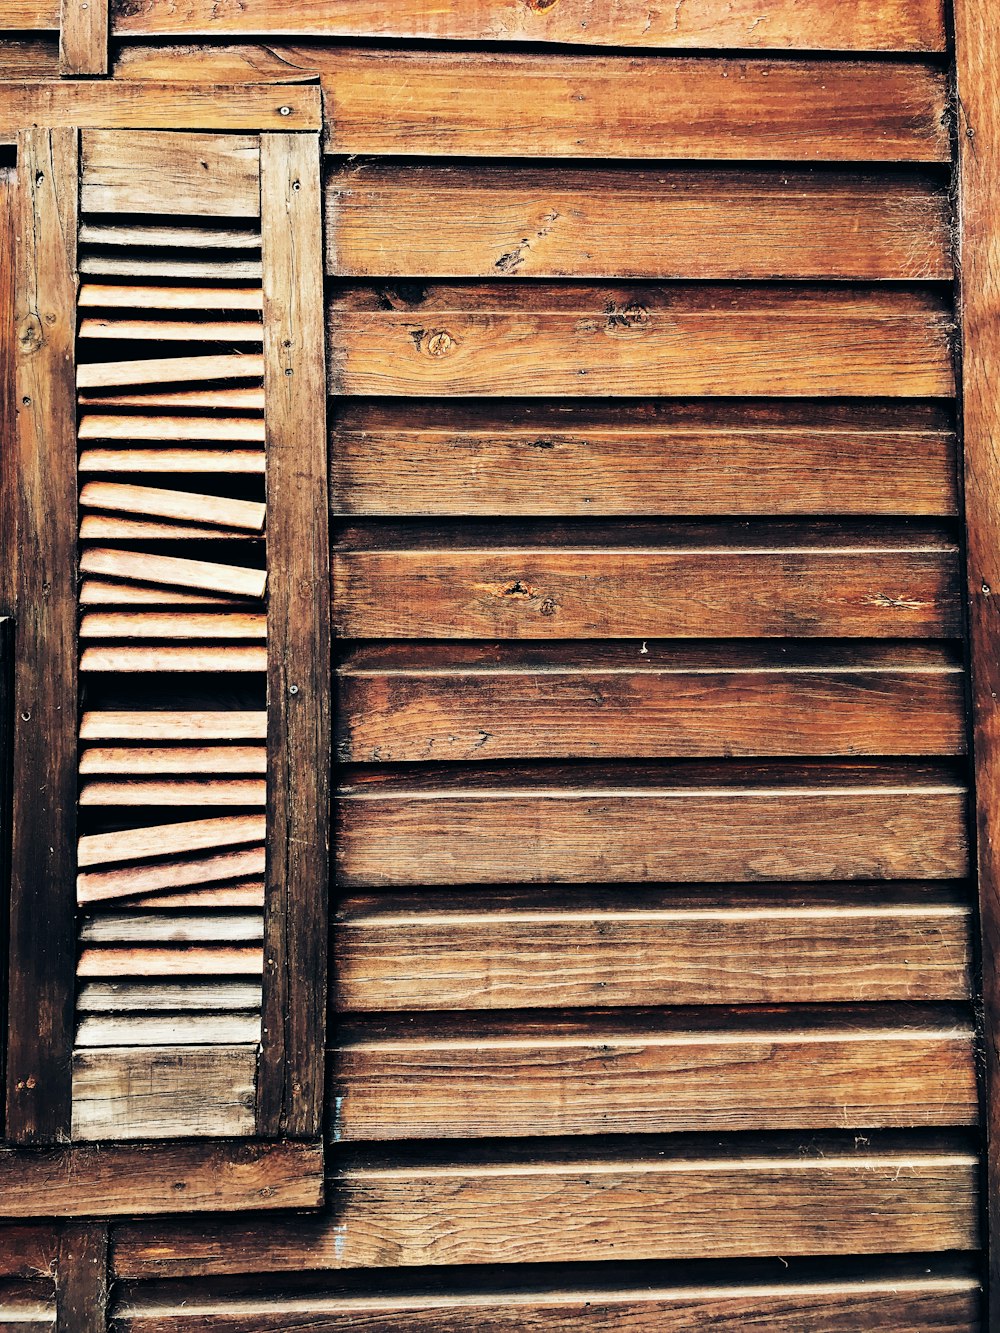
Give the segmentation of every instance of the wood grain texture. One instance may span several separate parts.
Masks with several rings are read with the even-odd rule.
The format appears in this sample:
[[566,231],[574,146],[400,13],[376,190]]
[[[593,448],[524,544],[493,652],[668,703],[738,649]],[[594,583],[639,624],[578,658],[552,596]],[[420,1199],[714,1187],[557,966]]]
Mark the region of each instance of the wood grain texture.
[[109,1253],[109,1228],[106,1222],[69,1222],[61,1228],[55,1265],[56,1333],[106,1333],[110,1288],[108,1265]]
[[331,674],[328,648],[331,630],[325,422],[321,408],[326,394],[322,292],[320,149],[316,137],[264,135],[261,140],[262,253],[264,266],[265,392],[269,594],[267,628],[268,765],[267,770],[268,814],[263,1028],[256,1125],[261,1134],[315,1137],[321,1132],[326,994],[327,887],[330,847]]
[[948,198],[939,179],[928,175],[743,170],[510,168],[489,164],[446,168],[361,161],[333,170],[326,179],[327,272],[341,277],[486,278],[509,276],[545,278],[816,279],[947,279],[950,274]]
[[976,822],[985,1035],[985,1087],[984,1110],[987,1147],[985,1185],[988,1220],[987,1318],[990,1324],[1000,1321],[1000,789],[997,772],[1000,761],[1000,621],[993,593],[1000,585],[1000,417],[997,410],[996,385],[1000,369],[1000,345],[993,312],[1000,292],[1000,214],[995,187],[1000,171],[1000,113],[996,90],[1000,66],[1000,34],[983,6],[973,0],[958,0],[955,10],[957,90],[959,101],[959,243],[960,247],[965,465],[965,506],[971,671],[971,703],[976,782]]
[[[265,436],[263,419],[254,417],[156,414],[152,416],[115,413],[83,412],[79,425],[79,439],[84,440],[172,442],[201,441],[208,443],[229,442],[263,444]],[[187,289],[170,289],[171,295],[180,298],[187,295]],[[238,393],[253,393],[253,390],[237,390]],[[225,299],[230,299],[228,290]]]
[[866,637],[948,637],[961,631],[958,553],[931,545],[890,549],[793,546],[770,548],[763,546],[653,550],[611,545],[603,548],[344,550],[334,556],[335,626],[340,636],[361,638],[560,639],[670,637],[681,638]]
[[78,849],[78,864],[82,867],[113,865],[123,862],[224,847],[260,843],[265,837],[265,818],[259,815],[243,815],[206,820],[202,819],[87,835],[80,839]]
[[699,650],[647,641],[644,655],[637,645],[610,645],[600,651],[576,646],[548,657],[538,649],[481,649],[451,642],[439,649],[357,649],[337,669],[337,754],[344,762],[579,758],[962,754],[966,749],[964,675],[959,659],[932,649],[925,657],[892,645],[878,652],[867,645],[852,656],[847,649],[806,654],[801,649],[721,646]]
[[85,76],[104,75],[108,74],[109,0],[61,0],[60,29],[60,73],[65,76]]
[[264,711],[231,710],[216,712],[203,710],[183,711],[166,710],[147,712],[112,710],[92,710],[84,713],[81,720],[80,737],[82,741],[114,741],[137,740],[153,743],[157,741],[177,741],[196,742],[260,740],[266,738],[266,715]]
[[156,555],[145,552],[86,546],[80,555],[80,568],[83,573],[130,579],[156,585],[164,585],[249,598],[261,598],[265,592],[267,573],[262,569],[195,560],[172,556]]
[[714,402],[708,399],[664,405],[589,402],[450,404],[446,401],[331,401],[330,456],[332,509],[335,514],[376,516],[687,515],[952,515],[958,512],[956,443],[952,424],[944,412],[913,415],[858,403],[835,409],[821,403]]
[[60,10],[58,0],[5,0],[2,13],[0,13],[0,31],[58,30],[60,25]]
[[14,788],[11,887],[7,1136],[16,1143],[51,1143],[69,1135],[69,1057],[72,1038],[72,996],[74,959],[72,885],[75,864],[76,670],[75,620],[77,483],[76,472],[74,361],[78,144],[75,130],[27,130],[19,138],[19,208],[14,290],[16,423],[8,457],[7,590],[19,624],[14,697]]
[[974,1276],[941,1274],[933,1266],[922,1273],[812,1276],[784,1281],[771,1276],[680,1275],[671,1286],[662,1274],[646,1285],[609,1284],[578,1286],[571,1276],[554,1291],[540,1288],[398,1294],[394,1292],[301,1294],[297,1292],[221,1294],[213,1290],[165,1290],[143,1284],[129,1290],[114,1307],[114,1333],[276,1333],[294,1319],[314,1333],[382,1333],[388,1325],[396,1333],[453,1333],[458,1328],[475,1328],[478,1333],[575,1333],[581,1326],[599,1333],[698,1333],[707,1326],[721,1333],[741,1333],[756,1322],[773,1333],[801,1333],[803,1327],[823,1333],[857,1333],[857,1329],[876,1328],[882,1333],[971,1333],[979,1327],[979,1286]]
[[884,884],[860,892],[825,898],[809,887],[697,894],[689,890],[632,889],[620,895],[584,887],[568,895],[552,889],[434,893],[341,899],[334,934],[335,1009],[339,1012],[568,1008],[605,1006],[824,1003],[901,1000],[960,1000],[970,996],[971,908],[960,901],[914,893],[887,900]]
[[519,5],[513,0],[451,0],[431,5],[424,0],[405,0],[388,10],[368,0],[295,0],[289,4],[260,0],[251,15],[236,5],[213,5],[207,0],[191,0],[169,5],[159,0],[114,0],[115,30],[118,35],[163,36],[201,34],[212,37],[275,34],[513,42],[536,41],[627,47],[891,51],[895,50],[944,51],[944,10],[937,0],[851,0],[831,6],[819,0],[779,0],[762,15],[746,0],[722,7],[710,0],[697,0],[677,11],[652,9],[633,0],[609,8],[587,0],[574,0],[558,6],[542,3]]
[[115,1270],[121,1278],[317,1269],[479,1263],[701,1258],[886,1253],[974,1248],[979,1240],[977,1158],[963,1148],[876,1147],[820,1138],[785,1150],[760,1144],[745,1158],[729,1146],[709,1156],[707,1146],[674,1141],[657,1153],[545,1156],[534,1149],[531,1158],[442,1160],[428,1166],[413,1158],[345,1160],[330,1185],[338,1200],[337,1211],[319,1218],[272,1222],[265,1230],[246,1222],[208,1226],[126,1223],[115,1229]]
[[596,56],[457,51],[366,50],[325,45],[141,45],[126,46],[115,69],[121,80],[233,83],[320,78],[326,98],[328,148],[334,153],[439,157],[443,156],[853,162],[949,161],[945,69],[919,63],[736,59],[701,57]]
[[263,529],[265,517],[265,504],[221,496],[110,482],[88,482],[81,489],[80,502],[83,507],[112,512],[198,522],[260,534]]
[[262,843],[258,846],[199,857],[160,860],[153,864],[82,872],[77,879],[77,897],[80,905],[169,889],[178,889],[251,875],[262,875],[264,871],[264,848]]
[[[240,131],[270,129],[317,131],[321,123],[317,90],[300,86],[290,90],[284,101],[276,89],[214,86],[199,88],[166,84],[120,84],[109,81],[27,81],[7,83],[0,109],[0,143],[11,143],[20,126],[42,123],[61,128]],[[281,105],[289,106],[288,115],[280,114]],[[137,193],[141,194],[142,182],[136,181]]]
[[193,1137],[226,1137],[252,1134],[256,1064],[256,1046],[239,1047],[182,1047],[75,1050],[73,1058],[73,1136],[76,1141],[181,1139]]
[[81,655],[80,668],[82,672],[144,673],[157,672],[209,673],[216,672],[263,672],[266,668],[266,651],[264,647],[236,645],[214,646],[161,645],[153,647],[123,646],[85,648]]
[[[223,1213],[247,1209],[311,1208],[322,1199],[322,1150],[320,1145],[290,1142],[269,1144],[221,1141],[213,1144],[181,1143],[151,1147],[132,1145],[94,1147],[78,1146],[47,1150],[0,1149],[0,1206],[5,1217],[42,1216],[83,1217],[99,1214],[105,1217],[196,1211]],[[2,1233],[6,1250],[9,1231]]]
[[949,304],[933,289],[711,287],[694,285],[601,287],[494,284],[390,287],[346,286],[332,293],[327,314],[333,393],[399,396],[724,396],[761,394],[776,397],[830,396],[949,397],[954,391]]
[[515,776],[478,791],[454,785],[415,791],[407,781],[357,783],[339,798],[338,874],[344,887],[464,883],[654,882],[839,879],[946,878],[964,875],[968,865],[963,789],[953,786],[925,786],[918,780],[899,787],[855,786],[846,780],[838,788],[754,787],[733,773],[732,788],[659,788],[649,775],[633,788],[565,782],[545,788],[519,788]]

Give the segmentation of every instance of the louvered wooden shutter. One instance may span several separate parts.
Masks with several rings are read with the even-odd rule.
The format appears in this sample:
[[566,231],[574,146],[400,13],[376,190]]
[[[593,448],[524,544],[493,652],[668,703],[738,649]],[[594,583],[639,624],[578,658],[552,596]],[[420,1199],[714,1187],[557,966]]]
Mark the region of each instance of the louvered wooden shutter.
[[323,1061],[329,703],[323,351],[317,142],[314,135],[221,135],[61,129],[25,132],[19,149],[20,229],[15,294],[19,324],[16,590],[22,615],[13,893],[15,1018],[24,1014],[30,987],[43,987],[48,1002],[37,1033],[16,1022],[9,1063],[10,1137],[31,1141],[319,1136]]

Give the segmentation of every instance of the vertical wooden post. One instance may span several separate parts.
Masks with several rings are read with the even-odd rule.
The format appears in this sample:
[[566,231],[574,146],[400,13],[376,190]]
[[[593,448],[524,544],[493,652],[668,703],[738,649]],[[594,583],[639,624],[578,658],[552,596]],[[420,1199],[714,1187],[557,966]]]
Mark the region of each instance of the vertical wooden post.
[[[6,168],[0,171],[0,441],[3,451],[0,455],[0,540],[10,526],[9,497],[2,484],[2,470],[15,429],[14,382],[14,262],[17,230],[16,175],[14,169]],[[0,636],[0,761],[2,777],[2,807],[0,811],[0,975],[0,1087],[5,1087],[8,1014],[7,974],[10,870],[11,816],[10,758],[12,743],[12,700],[14,632],[13,621],[4,614]],[[13,606],[13,588],[0,574],[0,611],[7,613]],[[5,1097],[0,1095],[0,1137],[4,1134],[6,1114]]]
[[108,1251],[109,1229],[106,1223],[92,1222],[69,1222],[61,1228],[55,1268],[56,1310],[56,1333],[105,1333],[107,1325],[108,1284]]
[[14,1143],[53,1143],[68,1138],[70,1131],[72,1022],[74,1005],[77,716],[76,576],[77,558],[77,466],[75,371],[76,249],[78,181],[78,133],[73,129],[23,131],[18,140],[18,229],[15,275],[15,405],[18,421],[5,471],[9,491],[6,563],[18,623],[14,699],[14,778],[9,987],[10,1011],[7,1080],[7,1131]]
[[61,0],[60,37],[60,71],[63,76],[107,75],[109,63],[109,0]]
[[963,342],[962,390],[963,394],[967,544],[983,1000],[985,1038],[986,1160],[989,1328],[1000,1328],[1000,90],[1000,25],[990,0],[955,0],[955,12],[959,126],[959,248]]
[[268,818],[262,1051],[258,1083],[257,1129],[264,1136],[318,1137],[322,1130],[326,989],[331,723],[330,581],[320,160],[319,137],[311,134],[261,135],[261,209],[263,276],[268,570]]

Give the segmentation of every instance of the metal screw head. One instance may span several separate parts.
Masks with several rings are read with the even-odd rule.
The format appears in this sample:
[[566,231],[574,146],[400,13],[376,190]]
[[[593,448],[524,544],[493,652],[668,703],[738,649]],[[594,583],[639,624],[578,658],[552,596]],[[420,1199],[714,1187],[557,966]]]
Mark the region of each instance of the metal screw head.
[[290,106],[285,105],[278,108],[280,116],[288,116],[291,114],[292,110]]
[[293,684],[289,686],[288,691],[290,695],[297,695],[299,692],[299,685]]

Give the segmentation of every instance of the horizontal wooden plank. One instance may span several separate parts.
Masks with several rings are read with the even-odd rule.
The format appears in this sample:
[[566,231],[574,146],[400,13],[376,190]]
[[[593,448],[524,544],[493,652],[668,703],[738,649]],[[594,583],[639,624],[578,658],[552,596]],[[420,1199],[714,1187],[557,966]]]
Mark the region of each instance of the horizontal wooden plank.
[[[109,440],[172,442],[198,441],[211,442],[243,442],[264,444],[264,419],[249,417],[142,415],[105,414],[96,412],[84,412],[80,419],[78,434],[81,440]],[[238,393],[257,392],[253,390],[233,390]]]
[[768,1274],[757,1278],[727,1275],[679,1277],[672,1287],[661,1273],[648,1285],[586,1283],[581,1289],[571,1276],[555,1289],[537,1289],[529,1278],[529,1289],[487,1288],[476,1293],[445,1291],[300,1294],[296,1291],[228,1294],[151,1290],[144,1284],[124,1294],[113,1308],[114,1333],[269,1333],[287,1329],[290,1318],[322,1333],[378,1333],[390,1326],[394,1333],[447,1333],[462,1326],[483,1333],[521,1333],[528,1329],[544,1329],[551,1333],[574,1333],[583,1326],[596,1333],[682,1333],[709,1326],[716,1333],[740,1333],[756,1323],[774,1333],[800,1333],[804,1330],[876,1329],[883,1333],[911,1333],[917,1328],[943,1333],[971,1333],[979,1324],[981,1286],[973,1275],[950,1276],[927,1267],[923,1273],[814,1276],[783,1281]]
[[[78,903],[83,904],[169,890],[184,889],[264,873],[264,849],[262,845],[201,857],[183,856],[178,859],[162,860],[150,864],[80,872],[77,881]],[[257,815],[236,818],[258,819]],[[164,854],[169,855],[171,850],[165,847]],[[257,836],[263,837],[263,826]],[[207,843],[209,849],[217,844]],[[218,845],[224,845],[223,838]]]
[[140,582],[255,598],[263,597],[266,585],[266,570],[195,560],[179,557],[155,555],[144,552],[87,547],[81,554],[80,566],[83,573],[114,578],[133,579]]
[[77,856],[79,866],[112,865],[127,861],[189,853],[201,850],[258,843],[265,835],[265,819],[258,815],[245,815],[173,823],[87,835],[80,839]]
[[190,381],[210,381],[218,379],[259,378],[263,372],[263,357],[257,353],[235,354],[219,354],[108,362],[85,362],[77,366],[77,384],[80,389],[156,384]]
[[721,7],[710,0],[697,0],[677,11],[652,9],[634,0],[608,8],[587,0],[573,0],[558,6],[547,4],[518,5],[515,0],[446,0],[429,6],[425,0],[404,0],[389,9],[367,0],[296,0],[278,5],[277,0],[259,0],[251,16],[237,7],[220,7],[204,0],[167,4],[159,0],[113,0],[114,31],[119,35],[236,37],[255,33],[442,40],[551,42],[630,47],[890,51],[896,50],[943,51],[945,39],[943,9],[937,0],[851,0],[831,6],[819,0],[780,0],[763,14],[748,0]]
[[128,277],[159,281],[166,279],[182,279],[200,283],[207,279],[221,280],[230,284],[251,279],[261,279],[262,273],[260,260],[250,258],[220,258],[215,255],[192,257],[187,254],[180,258],[172,253],[163,252],[152,255],[136,255],[120,250],[87,250],[80,255],[78,263],[79,272],[101,278]]
[[143,486],[125,483],[90,481],[81,487],[80,502],[84,508],[136,515],[157,517],[210,524],[223,528],[232,528],[257,534],[263,530],[265,518],[265,504],[223,496]]
[[228,978],[207,981],[191,979],[183,982],[127,980],[88,980],[79,985],[76,1008],[80,1014],[100,1014],[130,1012],[165,1012],[173,1014],[183,1011],[198,1012],[249,1011],[259,1007],[261,993],[259,981]]
[[502,893],[481,889],[474,893],[341,899],[333,938],[337,1012],[503,1009],[596,1006],[763,1004],[964,999],[970,995],[970,906],[965,902],[913,894],[888,901],[884,884],[864,892],[824,899],[804,887],[695,895],[681,890],[630,890],[626,897],[583,888],[570,896],[527,890]]
[[238,534],[216,528],[165,520],[126,517],[121,515],[89,513],[80,518],[79,533],[81,540],[104,542],[112,541],[165,540],[218,540]]
[[262,917],[256,913],[215,913],[185,914],[173,912],[166,914],[144,912],[136,914],[126,909],[85,918],[80,925],[79,938],[82,944],[161,943],[213,943],[225,941],[260,941],[263,937]]
[[266,751],[264,746],[218,745],[177,745],[156,747],[147,744],[135,746],[87,746],[80,756],[80,774],[87,775],[116,773],[143,776],[164,775],[170,773],[185,774],[264,773],[266,769]]
[[702,1029],[695,1019],[680,1025],[668,1013],[619,1025],[599,1015],[572,1023],[501,1023],[442,1029],[437,1017],[400,1035],[392,1022],[341,1027],[332,1064],[327,1112],[336,1142],[612,1133],[717,1131],[976,1124],[978,1108],[972,1028],[967,1024],[852,1017],[842,1022],[768,1022],[746,1017]]
[[805,545],[637,549],[610,545],[604,549],[500,548],[498,539],[487,549],[342,550],[333,557],[334,611],[337,633],[346,638],[545,639],[687,637],[769,638],[778,637],[937,637],[958,635],[962,625],[957,551],[933,543],[888,549],[862,544],[848,549]]
[[160,448],[87,448],[81,451],[78,468],[83,475],[106,474],[175,474],[263,475],[265,470],[264,449]]
[[73,1137],[83,1141],[239,1136],[252,1133],[256,1061],[255,1045],[225,1047],[179,1047],[76,1050],[73,1059]]
[[75,1038],[76,1049],[127,1046],[178,1046],[247,1044],[260,1041],[259,1000],[257,1013],[186,1013],[170,1016],[131,1015],[93,1016],[85,1017],[78,1022]]
[[249,320],[207,321],[126,318],[120,315],[109,317],[85,317],[79,321],[77,337],[83,340],[213,342],[258,344],[263,342],[263,328],[259,322]]
[[[263,387],[214,387],[193,389],[180,385],[150,392],[80,392],[77,397],[82,407],[155,408],[168,413],[178,408],[213,409],[232,411],[264,411]],[[86,414],[82,415],[81,422],[86,419]]]
[[115,1267],[119,1278],[314,1269],[478,1263],[666,1259],[921,1252],[974,1248],[979,1241],[978,1162],[973,1153],[957,1148],[841,1146],[820,1139],[798,1151],[759,1147],[747,1156],[731,1145],[728,1158],[669,1143],[655,1155],[583,1156],[512,1160],[439,1161],[429,1166],[408,1158],[368,1164],[346,1161],[332,1184],[337,1211],[314,1219],[278,1220],[264,1229],[249,1222],[222,1222],[214,1226],[125,1224],[115,1230]]
[[450,644],[433,660],[428,653],[407,659],[407,650],[353,653],[337,668],[337,755],[347,762],[491,759],[962,754],[966,749],[965,686],[961,662],[946,654],[908,660],[906,650],[861,648],[852,660],[844,651],[824,663],[821,647],[810,655],[782,648],[780,662],[775,652],[725,647],[701,654],[647,640],[645,655],[633,645],[613,645],[602,655],[575,648],[575,663],[561,655],[548,660],[536,650],[462,654],[462,644]]
[[119,672],[123,673],[176,672],[196,673],[217,672],[260,672],[266,669],[266,648],[240,645],[214,646],[160,645],[153,647],[122,646],[86,648],[81,655],[80,670],[87,672]]
[[322,1198],[322,1146],[308,1143],[219,1143],[213,1144],[180,1143],[152,1148],[140,1146],[66,1147],[41,1150],[0,1149],[0,1206],[5,1217],[44,1216],[108,1216],[205,1211],[213,1213],[255,1208],[315,1207]]
[[[106,130],[314,131],[321,128],[322,120],[318,90],[300,85],[281,92],[271,87],[213,86],[200,88],[163,83],[128,83],[63,80],[34,80],[6,84],[0,117],[0,143],[12,143],[19,127],[36,124]],[[136,198],[145,186],[141,176],[132,179]],[[84,209],[96,208],[83,188]],[[287,114],[281,114],[281,106],[288,106]]]
[[266,797],[266,784],[263,778],[224,777],[215,779],[207,777],[188,780],[163,778],[139,778],[123,777],[115,779],[87,778],[80,783],[79,805],[87,807],[104,806],[214,806],[263,807]]
[[897,787],[845,785],[837,787],[753,786],[734,770],[732,788],[665,788],[650,777],[634,789],[584,785],[584,780],[533,789],[518,788],[515,778],[481,790],[464,790],[461,784],[417,791],[408,784],[357,784],[338,800],[338,874],[344,887],[464,883],[716,882],[754,880],[828,880],[961,877],[968,871],[965,793],[959,786],[910,784]]
[[[371,286],[346,286],[333,293],[328,308],[328,335],[333,393],[350,395],[592,396],[707,395],[949,397],[954,391],[950,306],[936,290],[921,288],[642,286],[550,286],[499,283],[485,286],[451,285],[385,290]],[[94,367],[80,366],[80,384],[90,383]],[[115,383],[106,366],[97,382]]]
[[[852,162],[949,161],[945,70],[917,63],[825,61],[628,56],[599,57],[488,52],[359,50],[327,48],[308,54],[305,64],[320,75],[326,97],[328,146],[338,154],[523,157]],[[641,94],[622,98],[622,86],[641,90]]]
[[151,894],[128,898],[129,908],[170,908],[179,907],[264,909],[264,890],[263,877],[238,880],[230,884],[197,886],[186,891]]
[[450,168],[374,163],[348,163],[328,175],[326,189],[327,271],[335,276],[358,278],[464,278],[510,276],[543,278],[818,279],[947,279],[950,275],[950,207],[946,189],[936,177],[865,172],[718,170],[511,168],[488,164]]
[[330,466],[332,507],[335,513],[378,516],[406,515],[481,516],[580,515],[950,515],[958,512],[956,447],[953,427],[945,418],[908,419],[884,412],[867,414],[862,403],[852,412],[815,403],[799,408],[792,399],[782,405],[694,403],[660,405],[539,404],[532,408],[489,402],[485,412],[436,400],[432,406],[421,401],[400,403],[331,402]]
[[[164,247],[174,249],[260,250],[261,241],[259,230],[250,223],[242,226],[198,223],[192,226],[190,218],[173,217],[169,222],[131,222],[127,225],[106,219],[84,221],[78,229],[78,245],[84,248],[97,245],[126,247]],[[85,284],[78,300],[80,306],[98,304],[92,299],[84,299],[84,293],[90,284]],[[202,288],[199,294],[202,300],[213,299],[209,288]],[[262,308],[259,299],[250,308]],[[252,289],[247,291],[247,298],[252,299]]]
[[92,710],[84,713],[81,720],[80,735],[82,741],[143,741],[149,743],[168,741],[196,743],[214,741],[262,740],[266,738],[266,711],[171,711],[140,711]]
[[[259,217],[259,141],[255,135],[193,135],[178,131],[140,137],[103,127],[82,135],[81,205],[85,214],[133,214],[181,215],[185,217]],[[91,305],[90,283],[82,284],[87,306]],[[195,301],[203,283],[191,293]]]
[[223,612],[159,611],[126,611],[87,612],[81,617],[80,636],[82,640],[226,640],[230,639],[261,640],[266,639],[266,612],[229,611]]
[[219,945],[201,947],[192,945],[183,948],[157,947],[153,946],[121,948],[93,946],[82,948],[77,971],[78,978],[88,978],[197,977],[256,976],[262,974],[262,949],[251,947]]

